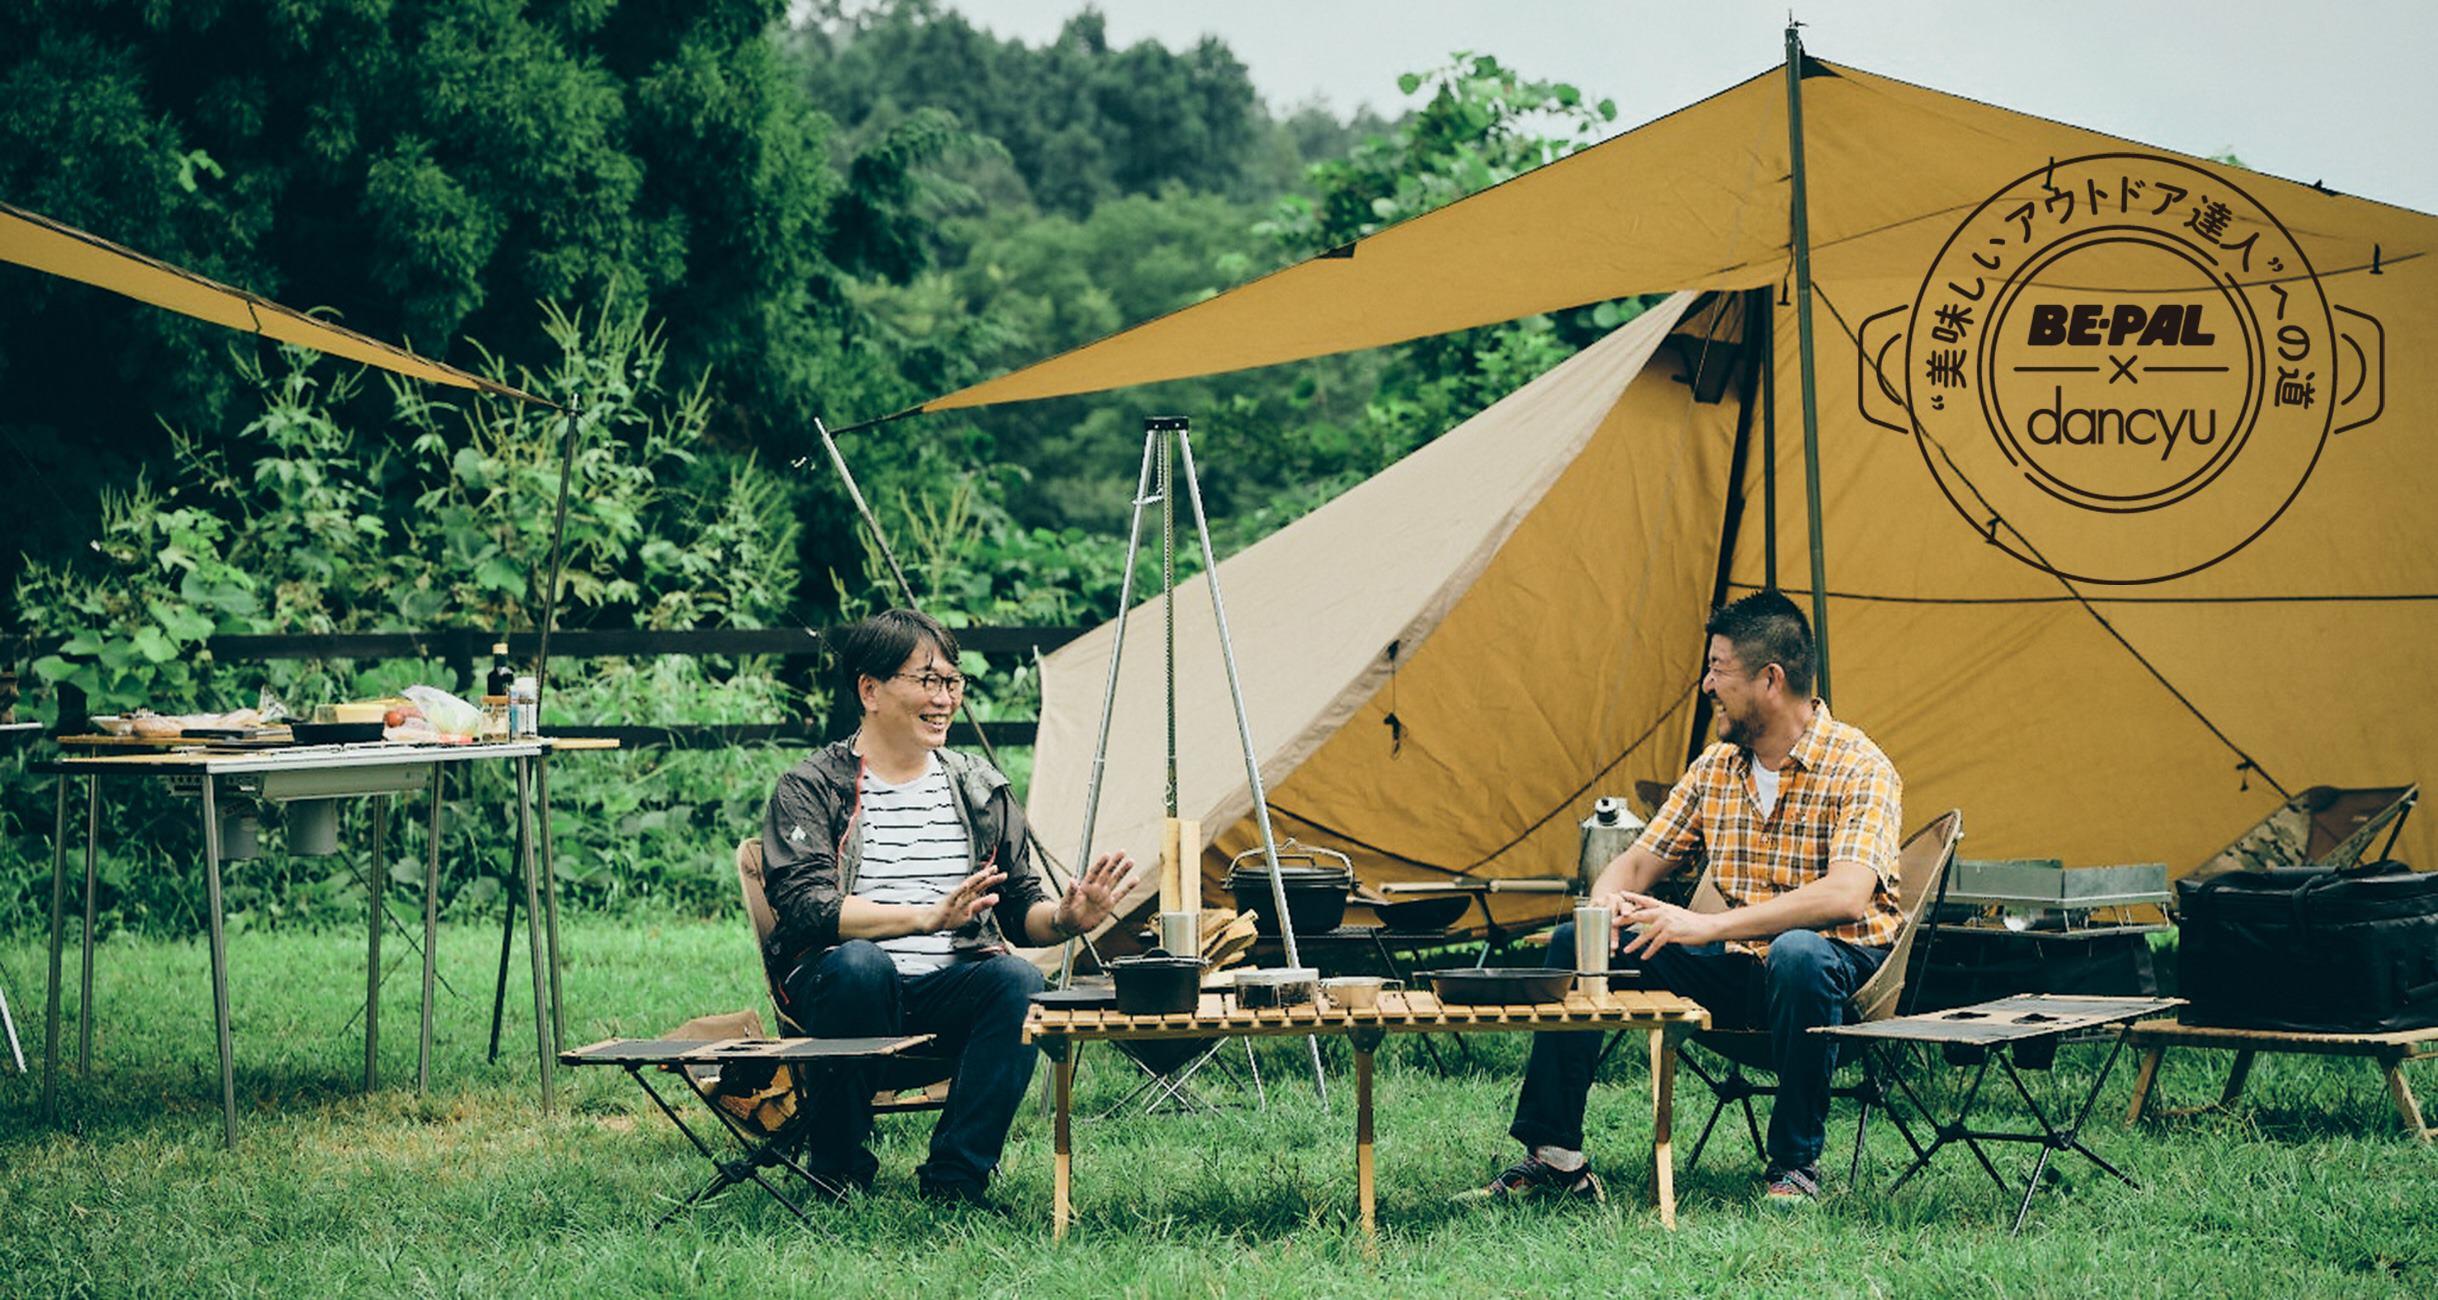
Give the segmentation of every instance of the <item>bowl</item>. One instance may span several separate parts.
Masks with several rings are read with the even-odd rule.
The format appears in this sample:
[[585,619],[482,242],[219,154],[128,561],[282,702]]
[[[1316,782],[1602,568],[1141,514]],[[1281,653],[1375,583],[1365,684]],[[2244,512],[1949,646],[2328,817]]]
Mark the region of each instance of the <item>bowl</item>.
[[1380,923],[1393,933],[1432,933],[1445,930],[1463,916],[1474,900],[1468,893],[1417,897],[1403,900],[1373,902],[1371,906]]
[[1322,996],[1332,1008],[1342,1010],[1365,1010],[1378,1008],[1382,993],[1392,988],[1402,988],[1401,982],[1374,976],[1340,976],[1324,979],[1319,986]]

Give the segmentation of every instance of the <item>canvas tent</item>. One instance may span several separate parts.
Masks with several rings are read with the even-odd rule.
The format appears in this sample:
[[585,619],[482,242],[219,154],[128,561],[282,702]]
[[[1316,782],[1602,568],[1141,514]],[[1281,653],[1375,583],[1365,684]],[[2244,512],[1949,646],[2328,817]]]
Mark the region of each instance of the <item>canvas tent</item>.
[[[2438,542],[2424,505],[2438,486],[2438,381],[2408,360],[2438,335],[2437,219],[1806,59],[1800,86],[1817,343],[1819,494],[1837,714],[1865,726],[1902,770],[1910,823],[1952,804],[1966,809],[1971,854],[2193,866],[2303,786],[2429,784],[2438,771],[2438,709],[2428,688],[2438,630]],[[1230,559],[1220,569],[1272,808],[1281,828],[1354,853],[1367,878],[1564,873],[1592,799],[1679,772],[1695,741],[1701,618],[1715,596],[1777,585],[1809,600],[1786,78],[1782,69],[1465,200],[1137,328],[926,404],[929,411],[1095,391],[1367,347],[1641,292],[1703,291],[1671,300],[1345,497]],[[1249,800],[1200,583],[1180,595],[1181,812],[1208,831],[1206,878],[1251,841]],[[1135,610],[1095,845],[1157,856],[1162,745],[1156,600]],[[1077,838],[1111,632],[1106,626],[1049,656],[1030,807],[1036,828],[1062,853]],[[1739,419],[1760,388],[1678,383],[1690,370],[1767,354],[1777,406]],[[2438,818],[2411,823],[2396,852],[2423,868],[2438,862]],[[1225,455],[1222,427],[1199,437],[1206,457]]]

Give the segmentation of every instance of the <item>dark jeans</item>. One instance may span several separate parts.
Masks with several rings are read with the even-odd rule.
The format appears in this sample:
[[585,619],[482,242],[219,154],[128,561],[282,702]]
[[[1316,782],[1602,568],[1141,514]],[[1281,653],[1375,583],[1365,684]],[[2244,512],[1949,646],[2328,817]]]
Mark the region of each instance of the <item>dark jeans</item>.
[[[1844,1022],[1849,998],[1885,961],[1889,949],[1865,947],[1796,929],[1770,940],[1766,961],[1716,945],[1668,947],[1642,961],[1647,982],[1695,1000],[1711,1011],[1715,1028],[1764,1028],[1769,1032],[1779,1088],[1768,1127],[1767,1146],[1770,1162],[1786,1168],[1815,1165],[1825,1142],[1825,1122],[1835,1061],[1835,1041],[1809,1029]],[[1582,1149],[1585,1102],[1603,1038],[1598,1032],[1536,1033],[1511,1132],[1524,1145]],[[1570,968],[1574,963],[1573,925],[1565,922],[1554,933],[1545,964]]]
[[[858,1037],[927,1033],[938,1036],[924,1054],[952,1058],[955,1064],[949,1099],[933,1130],[928,1159],[916,1172],[925,1182],[983,1186],[996,1167],[1013,1118],[1031,1078],[1038,1050],[1020,1039],[1030,995],[1044,988],[1044,978],[1032,964],[1010,954],[957,963],[926,974],[902,977],[878,944],[853,939],[797,969],[786,981],[791,1016],[815,1037]],[[805,1152],[807,1168],[869,1186],[879,1165],[865,1146],[872,1126],[871,1099],[883,1077],[873,1066],[835,1072],[807,1092],[817,1117]]]

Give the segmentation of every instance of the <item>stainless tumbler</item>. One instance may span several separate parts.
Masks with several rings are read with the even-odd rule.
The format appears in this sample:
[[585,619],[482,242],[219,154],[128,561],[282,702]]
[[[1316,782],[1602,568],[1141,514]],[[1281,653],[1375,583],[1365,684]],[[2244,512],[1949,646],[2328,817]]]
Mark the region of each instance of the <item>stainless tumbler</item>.
[[1578,990],[1587,993],[1605,993],[1608,987],[1607,975],[1614,938],[1614,913],[1609,907],[1585,904],[1576,907],[1573,912],[1575,956],[1575,967],[1578,974]]
[[1163,911],[1156,914],[1156,931],[1160,946],[1174,956],[1191,957],[1200,955],[1199,915],[1196,911]]

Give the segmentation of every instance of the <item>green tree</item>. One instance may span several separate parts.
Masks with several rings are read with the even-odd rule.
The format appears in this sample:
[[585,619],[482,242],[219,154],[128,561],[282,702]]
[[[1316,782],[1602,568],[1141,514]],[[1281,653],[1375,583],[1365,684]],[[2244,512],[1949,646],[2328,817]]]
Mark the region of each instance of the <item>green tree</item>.
[[[281,0],[30,0],[0,8],[0,196],[292,305],[337,307],[349,325],[461,364],[480,364],[475,337],[510,359],[551,355],[538,302],[601,303],[613,292],[665,322],[672,368],[709,377],[715,436],[792,448],[813,407],[875,407],[905,389],[862,327],[850,286],[858,276],[899,274],[903,263],[856,232],[913,219],[894,199],[938,141],[889,135],[847,174],[831,163],[828,122],[809,104],[775,40],[785,0],[336,0],[302,5]],[[11,270],[0,304],[0,440],[52,508],[0,524],[0,565],[26,546],[58,554],[90,515],[92,493],[167,455],[161,423],[214,430],[242,389],[226,333],[79,286]],[[858,199],[853,223],[831,220],[842,195]]]

